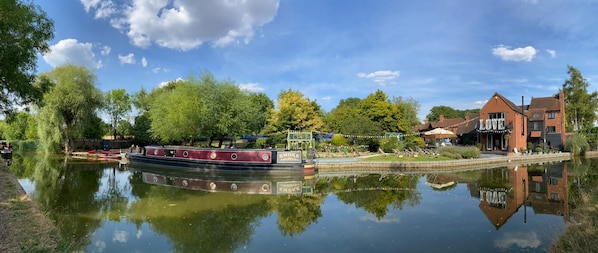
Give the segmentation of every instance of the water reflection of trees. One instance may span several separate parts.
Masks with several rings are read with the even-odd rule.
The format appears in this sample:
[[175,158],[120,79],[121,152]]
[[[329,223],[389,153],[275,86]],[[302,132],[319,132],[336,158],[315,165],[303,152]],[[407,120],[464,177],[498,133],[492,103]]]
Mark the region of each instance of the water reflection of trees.
[[321,178],[319,184],[321,185],[325,182],[329,182],[327,191],[335,193],[340,200],[348,204],[352,204],[367,211],[380,219],[387,214],[389,206],[395,209],[402,209],[407,206],[412,207],[418,205],[421,199],[421,193],[416,190],[417,180],[420,176],[411,175],[411,176],[395,174],[382,175],[376,174],[364,175],[345,177]]
[[320,207],[324,199],[323,195],[303,196],[288,195],[290,196],[278,196],[269,200],[270,207],[278,213],[278,227],[282,234],[290,236],[303,233],[310,224],[317,222],[317,219],[322,216],[321,208]]
[[68,238],[71,244],[72,250],[76,250],[90,244],[88,235],[101,226],[101,220],[96,217],[101,204],[96,197],[99,188],[103,170],[98,170],[103,165],[95,163],[81,164],[64,163],[64,159],[60,157],[37,156],[36,158],[26,157],[14,161],[15,168],[28,178],[35,182],[36,193],[33,197],[39,205],[41,209],[53,219],[61,232],[63,238]]
[[176,251],[185,252],[206,251],[231,252],[248,243],[251,238],[255,227],[261,219],[277,211],[280,232],[284,235],[291,235],[302,233],[306,227],[315,222],[321,215],[320,205],[323,200],[323,196],[267,195],[220,193],[211,193],[143,183],[141,173],[134,173],[129,179],[132,187],[131,191],[138,199],[131,204],[127,217],[136,224],[148,223],[153,230],[168,237],[176,246]]

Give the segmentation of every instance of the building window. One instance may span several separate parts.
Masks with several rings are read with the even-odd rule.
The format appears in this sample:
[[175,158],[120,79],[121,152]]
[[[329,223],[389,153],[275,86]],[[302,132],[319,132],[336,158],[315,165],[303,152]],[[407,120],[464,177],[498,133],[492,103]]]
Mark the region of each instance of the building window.
[[505,113],[503,112],[499,112],[501,113],[489,113],[488,116],[489,119],[504,119],[505,117]]
[[558,195],[557,193],[551,193],[551,200],[558,201],[559,200]]
[[538,122],[533,122],[533,130],[539,130]]
[[558,178],[550,178],[550,184],[553,185],[558,185]]
[[547,128],[547,132],[551,133],[556,132],[556,127],[554,126],[548,126]]
[[548,113],[548,118],[550,119],[554,119],[555,117],[555,112],[553,111],[549,112]]

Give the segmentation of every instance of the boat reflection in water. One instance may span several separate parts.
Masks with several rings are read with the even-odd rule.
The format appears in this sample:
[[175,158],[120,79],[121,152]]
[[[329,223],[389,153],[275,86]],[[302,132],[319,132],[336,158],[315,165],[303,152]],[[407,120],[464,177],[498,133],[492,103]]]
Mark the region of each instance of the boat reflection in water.
[[174,170],[170,167],[164,168],[152,166],[144,167],[139,166],[130,168],[132,171],[142,173],[142,179],[144,183],[149,184],[210,192],[223,192],[249,194],[262,194],[266,195],[287,194],[295,195],[312,194],[315,183],[315,177],[314,173],[293,172],[238,172],[221,170],[209,171],[182,171]]

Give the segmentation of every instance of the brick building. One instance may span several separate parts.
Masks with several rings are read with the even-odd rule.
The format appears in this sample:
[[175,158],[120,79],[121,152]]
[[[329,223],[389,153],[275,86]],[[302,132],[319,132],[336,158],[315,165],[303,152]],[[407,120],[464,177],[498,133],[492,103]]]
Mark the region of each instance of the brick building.
[[478,114],[468,115],[464,118],[446,119],[441,115],[438,121],[428,121],[415,127],[415,131],[422,133],[437,128],[443,128],[454,132],[457,136],[457,143],[468,145],[481,144],[483,151],[503,151],[513,152],[515,148],[519,151],[528,149],[528,143],[532,143],[532,150],[539,146],[543,149],[552,148],[558,148],[562,150],[566,141],[564,95],[562,91],[554,97],[547,97],[531,98],[530,105],[525,105],[522,101],[520,106],[495,92],[482,108]]

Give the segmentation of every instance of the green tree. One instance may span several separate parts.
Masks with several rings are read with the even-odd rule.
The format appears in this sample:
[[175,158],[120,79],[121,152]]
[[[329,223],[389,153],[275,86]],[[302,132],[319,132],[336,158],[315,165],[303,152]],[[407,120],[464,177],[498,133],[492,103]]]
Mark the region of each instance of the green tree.
[[381,124],[374,122],[369,118],[359,112],[357,105],[358,106],[361,100],[357,98],[349,98],[340,101],[338,106],[326,115],[326,123],[329,131],[337,133],[341,133],[349,135],[379,135],[383,130]]
[[83,128],[83,132],[82,136],[83,138],[96,139],[100,139],[107,134],[109,134],[111,129],[112,128],[110,124],[104,122],[101,118],[96,115],[87,118]]
[[417,116],[417,112],[419,111],[420,105],[415,99],[411,98],[406,98],[398,97],[393,99],[394,104],[398,110],[399,125],[398,127],[400,132],[408,133],[412,131],[413,127],[419,123]]
[[7,124],[4,135],[6,139],[13,140],[20,140],[35,139],[37,135],[32,135],[31,133],[36,131],[36,124],[32,122],[33,117],[30,113],[23,111],[16,114],[10,115],[7,119]]
[[377,90],[375,93],[371,94],[360,102],[358,106],[358,113],[367,117],[373,122],[377,122],[381,126],[383,131],[388,132],[399,132],[399,123],[398,119],[399,113],[398,109],[395,105],[390,102],[387,96],[383,91]]
[[[118,138],[117,137],[117,129],[121,121],[131,110],[131,98],[127,93],[125,89],[117,89],[106,92],[104,95],[105,101],[105,106],[104,108],[110,117],[111,121],[114,139]],[[124,135],[123,132],[119,134]]]
[[83,131],[90,118],[96,116],[96,112],[102,105],[103,99],[102,94],[95,85],[96,77],[93,73],[84,67],[68,64],[56,68],[50,72],[40,74],[40,80],[54,84],[49,92],[44,95],[43,100],[44,102],[39,114],[38,121],[38,129],[42,146],[46,152],[56,152],[62,147],[65,153],[71,152],[72,142],[77,138],[83,137]]
[[0,109],[4,113],[12,111],[14,105],[31,103],[39,101],[42,97],[46,87],[42,85],[34,85],[37,56],[50,51],[48,41],[54,37],[53,30],[53,23],[39,7],[28,2],[15,0],[5,0],[0,2]]
[[133,142],[138,145],[143,146],[153,143],[153,139],[151,133],[151,121],[148,112],[145,112],[135,118],[135,120],[132,132],[133,136]]
[[251,104],[250,107],[254,109],[253,117],[250,117],[249,128],[254,135],[259,133],[263,130],[267,123],[268,117],[270,112],[274,107],[274,103],[266,94],[262,93],[249,93],[249,99]]
[[575,68],[568,65],[568,73],[570,76],[563,85],[563,91],[565,99],[565,107],[566,127],[568,131],[577,131],[586,128],[593,127],[594,124],[597,118],[596,113],[598,109],[598,93],[595,91],[591,93],[588,93],[589,84],[579,71]]
[[435,106],[430,109],[430,113],[426,116],[427,120],[432,121],[438,121],[440,118],[440,114],[441,116],[442,114],[445,119],[454,118],[460,118],[462,117],[461,113],[457,110],[451,107],[447,106]]
[[324,127],[323,114],[320,107],[316,102],[304,97],[301,92],[289,89],[289,90],[281,92],[278,96],[278,104],[277,109],[272,110],[269,117],[267,131],[272,133],[279,132],[283,132],[287,130],[294,130],[319,131]]
[[152,95],[149,116],[151,124],[151,132],[154,138],[158,138],[165,142],[181,141],[190,142],[196,137],[201,134],[202,116],[206,114],[205,109],[205,105],[199,96],[201,91],[198,86],[189,81],[183,81],[160,88]]
[[133,95],[131,99],[131,103],[138,109],[141,113],[149,111],[150,104],[151,98],[147,91],[142,87],[140,91],[134,94]]

